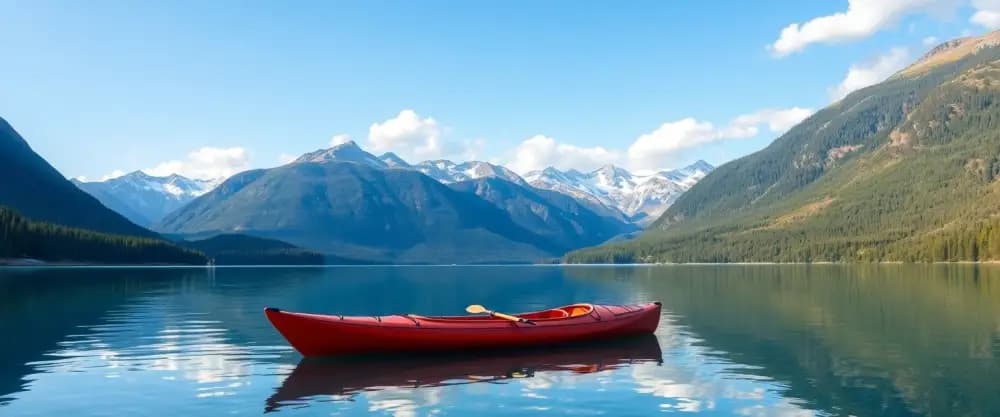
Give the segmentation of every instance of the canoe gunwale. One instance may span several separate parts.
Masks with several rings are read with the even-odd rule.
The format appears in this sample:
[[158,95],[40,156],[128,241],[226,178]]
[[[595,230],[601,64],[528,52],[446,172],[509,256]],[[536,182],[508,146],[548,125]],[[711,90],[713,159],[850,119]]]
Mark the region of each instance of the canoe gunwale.
[[[578,309],[561,313],[577,313],[569,317],[545,319],[533,318],[534,325],[486,316],[470,316],[454,319],[447,317],[425,317],[414,315],[356,316],[327,315],[291,312],[273,308],[265,308],[265,314],[274,327],[304,356],[320,356],[403,351],[440,351],[540,345],[547,345],[654,332],[660,317],[660,303],[647,303],[631,306],[586,304],[587,310],[579,309],[585,304],[574,304]],[[540,315],[566,307],[534,312]],[[527,316],[533,313],[522,313]]]

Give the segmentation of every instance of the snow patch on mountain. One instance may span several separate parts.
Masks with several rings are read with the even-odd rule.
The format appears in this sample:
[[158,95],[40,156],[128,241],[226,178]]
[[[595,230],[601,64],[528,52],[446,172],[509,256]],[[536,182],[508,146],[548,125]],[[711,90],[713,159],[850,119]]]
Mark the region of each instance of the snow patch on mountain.
[[457,164],[448,160],[431,160],[414,165],[411,167],[441,182],[446,184],[481,178],[492,177],[500,178],[524,186],[528,185],[525,180],[508,168],[482,161],[471,161]]
[[390,151],[377,157],[365,151],[352,140],[328,149],[322,149],[302,155],[294,163],[352,162],[365,164],[380,169],[403,169],[416,170],[444,184],[451,184],[475,179],[495,177],[520,185],[559,192],[574,198],[595,213],[625,221],[646,224],[656,219],[683,193],[715,168],[701,160],[684,168],[646,173],[635,173],[613,165],[607,165],[593,171],[585,173],[572,169],[564,171],[553,168],[530,172],[523,177],[503,166],[481,161],[471,161],[459,163],[443,159],[411,164]]
[[686,167],[673,170],[666,170],[643,175],[632,173],[623,168],[612,165],[607,165],[586,174],[575,170],[562,171],[552,168],[530,172],[525,175],[525,180],[534,187],[559,192],[589,203],[617,211],[626,217],[643,224],[655,220],[683,193],[715,168],[704,161],[699,161]]
[[321,149],[302,155],[292,163],[321,163],[334,161],[341,162],[352,162],[365,164],[379,168],[387,168],[390,164],[361,149],[354,141],[350,140],[333,147],[325,149]]
[[142,171],[135,171],[123,176],[102,181],[85,182],[74,179],[73,183],[99,200],[106,206],[118,212],[138,224],[148,227],[156,223],[167,214],[181,207],[196,198],[210,191],[222,182],[224,178],[210,180],[192,179],[177,174],[161,177],[149,175]]

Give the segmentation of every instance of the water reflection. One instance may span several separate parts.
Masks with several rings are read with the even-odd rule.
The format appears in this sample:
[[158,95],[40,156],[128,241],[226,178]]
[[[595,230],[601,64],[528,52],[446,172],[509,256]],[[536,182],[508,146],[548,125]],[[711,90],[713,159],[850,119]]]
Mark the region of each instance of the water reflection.
[[[267,400],[265,410],[271,412],[288,405],[300,405],[313,398],[324,400],[351,400],[354,395],[362,392],[441,387],[479,383],[504,383],[511,379],[532,378],[545,371],[587,374],[618,369],[636,364],[648,363],[661,364],[662,354],[656,336],[646,335],[622,340],[604,341],[542,349],[520,349],[476,353],[457,353],[426,356],[392,356],[344,359],[304,358],[273,395]],[[530,386],[540,387],[544,380]]]
[[702,339],[696,344],[709,349],[708,356],[717,361],[745,365],[731,369],[743,378],[763,378],[780,382],[779,394],[805,407],[834,415],[953,415],[984,416],[1000,414],[1000,312],[1000,267],[968,265],[804,265],[800,266],[691,266],[672,268],[614,268],[573,270],[573,276],[590,281],[624,278],[663,299],[664,307],[676,316],[677,323]]
[[[1000,291],[1000,267],[965,265],[879,265],[857,266],[800,266],[545,267],[237,269],[219,268],[213,275],[205,269],[0,269],[0,333],[11,336],[0,348],[0,415],[41,415],[172,414],[197,415],[281,413],[307,415],[536,415],[599,414],[617,416],[683,412],[719,415],[1000,416]],[[582,301],[617,304],[662,300],[663,316],[655,338],[631,347],[602,347],[454,360],[406,358],[376,362],[303,361],[263,319],[261,306],[273,305],[295,310],[352,314],[455,314],[474,301],[505,311],[525,311]]]

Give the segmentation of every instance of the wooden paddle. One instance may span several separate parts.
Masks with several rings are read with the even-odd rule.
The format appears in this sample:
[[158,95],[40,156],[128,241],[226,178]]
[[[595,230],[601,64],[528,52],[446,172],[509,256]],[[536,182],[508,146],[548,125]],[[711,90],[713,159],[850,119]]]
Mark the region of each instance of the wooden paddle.
[[476,314],[487,313],[493,317],[497,317],[515,322],[530,324],[536,324],[532,321],[527,319],[493,311],[487,309],[481,305],[469,305],[466,309],[467,312],[471,314]]

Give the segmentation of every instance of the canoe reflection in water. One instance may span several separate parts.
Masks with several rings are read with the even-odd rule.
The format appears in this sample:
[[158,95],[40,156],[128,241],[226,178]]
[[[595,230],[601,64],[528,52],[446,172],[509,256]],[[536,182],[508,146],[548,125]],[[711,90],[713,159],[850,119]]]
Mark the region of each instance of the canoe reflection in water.
[[452,354],[363,357],[347,358],[303,358],[271,397],[266,400],[265,412],[275,411],[284,406],[301,406],[314,396],[340,396],[349,398],[358,393],[397,388],[414,388],[437,387],[478,383],[496,383],[515,378],[532,378],[538,370],[585,374],[622,368],[637,363],[662,363],[662,355],[657,338],[650,334],[621,339],[542,348]]

